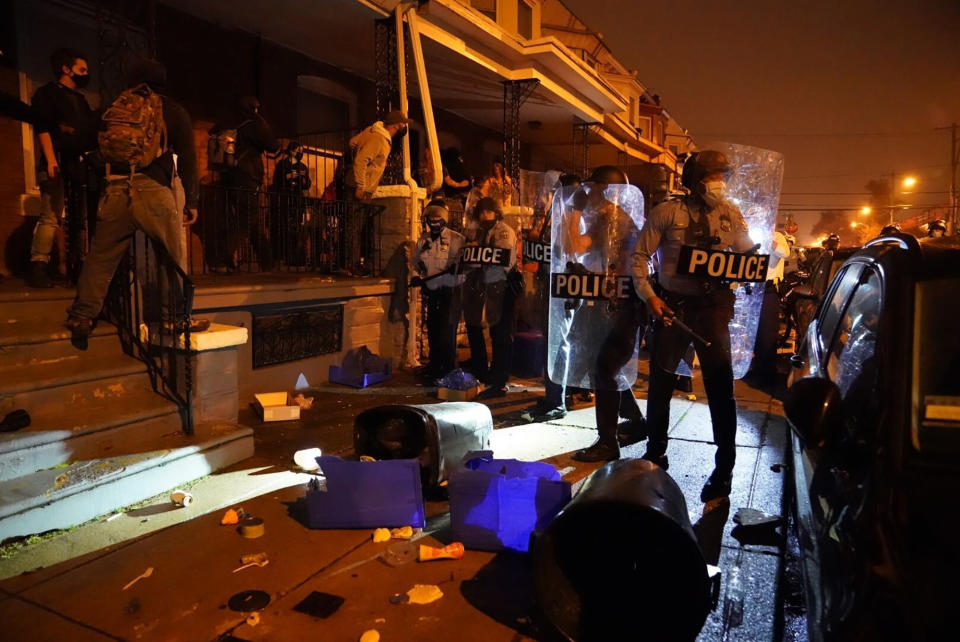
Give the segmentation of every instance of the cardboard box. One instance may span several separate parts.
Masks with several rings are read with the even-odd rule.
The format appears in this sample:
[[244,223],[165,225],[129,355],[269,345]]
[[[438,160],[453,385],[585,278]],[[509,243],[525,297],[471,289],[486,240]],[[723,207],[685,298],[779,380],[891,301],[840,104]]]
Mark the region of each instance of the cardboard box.
[[459,390],[443,387],[439,387],[437,391],[437,395],[440,400],[447,401],[469,401],[477,397],[483,388],[482,385],[478,385],[464,390]]
[[505,550],[528,552],[531,534],[545,528],[571,499],[571,484],[562,480],[558,471],[551,465],[544,463],[482,457],[476,457],[466,461],[465,466],[451,473],[449,487],[451,525],[453,538],[464,543],[467,548],[492,551]]
[[265,422],[270,422],[296,420],[300,419],[300,406],[293,401],[289,393],[283,392],[273,392],[271,393],[261,393],[255,394],[255,406],[261,418]]
[[325,477],[325,488],[308,488],[306,495],[309,528],[322,529],[348,529],[410,526],[422,529],[425,525],[425,513],[420,475],[420,465],[416,459],[407,459],[367,462],[345,461],[335,456],[322,456],[317,458],[319,470]]

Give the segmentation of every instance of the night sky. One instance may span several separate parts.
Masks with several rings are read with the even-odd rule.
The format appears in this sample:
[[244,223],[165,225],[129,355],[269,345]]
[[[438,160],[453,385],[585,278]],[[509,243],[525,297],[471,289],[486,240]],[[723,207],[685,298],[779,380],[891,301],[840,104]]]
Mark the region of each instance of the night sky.
[[692,135],[701,148],[718,139],[782,151],[787,161],[781,209],[794,209],[803,234],[819,217],[816,207],[857,207],[867,201],[866,181],[893,172],[908,173],[919,178],[915,193],[901,197],[900,202],[915,204],[949,203],[949,132],[932,131],[960,119],[960,0],[563,0],[592,29],[601,32],[614,53],[654,93],[660,93],[665,107]]

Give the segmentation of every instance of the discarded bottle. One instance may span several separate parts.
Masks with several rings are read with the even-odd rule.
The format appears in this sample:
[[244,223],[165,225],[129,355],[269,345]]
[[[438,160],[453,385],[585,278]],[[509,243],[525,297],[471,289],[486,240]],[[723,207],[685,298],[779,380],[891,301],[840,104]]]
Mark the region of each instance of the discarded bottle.
[[743,581],[741,577],[741,570],[739,566],[734,566],[728,573],[724,603],[724,621],[727,629],[741,626],[743,621],[744,589]]

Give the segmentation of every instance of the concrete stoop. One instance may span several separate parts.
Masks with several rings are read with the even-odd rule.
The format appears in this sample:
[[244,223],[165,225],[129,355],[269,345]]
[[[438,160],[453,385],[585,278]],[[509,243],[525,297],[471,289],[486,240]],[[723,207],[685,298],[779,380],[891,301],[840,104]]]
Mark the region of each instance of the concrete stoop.
[[73,526],[152,496],[245,459],[253,454],[252,431],[236,426],[236,414],[213,418],[199,418],[195,436],[184,435],[179,406],[155,391],[145,364],[123,352],[116,328],[101,320],[84,352],[71,346],[69,333],[63,326],[64,312],[74,293],[68,289],[0,292],[0,304],[6,323],[0,323],[0,417],[14,409],[24,409],[31,415],[31,425],[14,433],[0,434],[0,540]]
[[233,424],[198,428],[193,438],[180,434],[168,449],[76,462],[65,467],[39,471],[0,483],[0,540],[71,527],[171,489],[182,483],[202,477],[253,455],[254,449],[253,430]]

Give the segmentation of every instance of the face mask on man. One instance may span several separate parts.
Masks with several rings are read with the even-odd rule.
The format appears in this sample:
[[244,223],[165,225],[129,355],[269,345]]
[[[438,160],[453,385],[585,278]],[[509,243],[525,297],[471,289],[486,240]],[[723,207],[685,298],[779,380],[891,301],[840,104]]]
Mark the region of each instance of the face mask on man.
[[73,74],[72,79],[77,88],[81,89],[85,88],[89,85],[90,79],[89,73],[85,74]]
[[484,230],[487,231],[491,230],[496,224],[497,220],[494,218],[489,219],[481,218],[479,222],[480,227]]
[[701,183],[701,195],[705,203],[710,207],[714,207],[723,201],[726,185],[724,181],[710,181]]
[[432,238],[436,239],[441,235],[442,231],[445,226],[445,221],[442,219],[428,219],[427,224],[428,229]]

